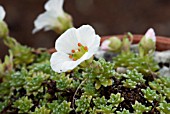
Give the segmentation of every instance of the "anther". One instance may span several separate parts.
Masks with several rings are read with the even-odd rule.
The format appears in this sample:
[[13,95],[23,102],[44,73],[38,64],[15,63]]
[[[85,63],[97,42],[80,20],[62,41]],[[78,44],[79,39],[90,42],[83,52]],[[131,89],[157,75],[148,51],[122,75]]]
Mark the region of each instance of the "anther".
[[80,43],[78,43],[79,48],[81,46],[83,45]]
[[72,55],[69,55],[69,58],[72,59]]
[[72,53],[75,53],[75,50],[71,50]]
[[88,48],[87,45],[86,47],[85,45],[84,50],[86,50],[87,52]]
[[80,49],[77,50],[80,52]]

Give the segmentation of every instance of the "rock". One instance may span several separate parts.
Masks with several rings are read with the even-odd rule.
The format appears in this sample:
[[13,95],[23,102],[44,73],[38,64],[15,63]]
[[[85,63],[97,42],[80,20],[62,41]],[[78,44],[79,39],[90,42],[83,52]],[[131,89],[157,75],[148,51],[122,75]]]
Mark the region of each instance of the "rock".
[[101,58],[105,58],[105,60],[110,61],[112,61],[113,57],[115,57],[119,54],[121,53],[110,52],[112,51],[106,51],[99,49],[95,55],[95,56],[97,59]]
[[157,61],[159,63],[170,63],[170,50],[166,50],[168,51],[156,52],[155,51],[155,56],[154,57],[155,61]]
[[160,76],[170,77],[170,68],[169,68],[165,66],[159,70]]
[[116,71],[119,73],[126,73],[127,72],[127,68],[123,67],[120,67],[116,68]]

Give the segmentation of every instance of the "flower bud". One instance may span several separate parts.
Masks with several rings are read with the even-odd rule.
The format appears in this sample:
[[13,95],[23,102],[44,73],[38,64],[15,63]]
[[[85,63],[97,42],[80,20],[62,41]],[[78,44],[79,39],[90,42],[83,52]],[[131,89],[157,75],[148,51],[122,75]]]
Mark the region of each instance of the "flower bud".
[[140,42],[139,45],[140,50],[144,50],[143,51],[144,54],[148,54],[150,51],[154,51],[156,47],[156,38],[154,30],[151,28],[150,28],[143,37]]
[[5,22],[0,20],[0,38],[6,37],[8,34],[9,33],[7,25]]
[[122,43],[120,39],[116,37],[110,37],[110,38],[104,41],[101,46],[101,49],[105,50],[114,51],[114,52],[119,50],[120,48]]

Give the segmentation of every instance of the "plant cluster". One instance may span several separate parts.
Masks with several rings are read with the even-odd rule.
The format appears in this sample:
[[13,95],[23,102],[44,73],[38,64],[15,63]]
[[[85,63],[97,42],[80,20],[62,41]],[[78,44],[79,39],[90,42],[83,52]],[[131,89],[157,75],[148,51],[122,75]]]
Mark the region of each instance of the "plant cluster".
[[9,31],[7,25],[3,20],[5,16],[5,12],[2,6],[0,6],[0,38],[3,38],[4,44],[9,47],[9,55],[5,56],[4,61],[0,60],[0,114],[6,114],[11,113],[15,114],[19,113],[26,114],[114,114],[135,114],[147,113],[156,114],[168,114],[170,111],[170,78],[161,76],[156,72],[159,68],[157,63],[153,59],[152,55],[155,49],[156,37],[153,29],[149,29],[138,45],[139,47],[139,53],[130,52],[130,47],[133,37],[130,33],[121,40],[116,37],[112,37],[108,40],[104,41],[104,43],[101,47],[110,51],[117,52],[122,52],[117,57],[113,58],[113,61],[108,62],[103,58],[96,60],[94,56],[98,49],[100,44],[100,36],[96,34],[94,29],[89,25],[84,25],[77,29],[72,27],[72,20],[70,15],[64,12],[63,7],[64,0],[49,0],[45,6],[45,12],[38,16],[34,23],[35,25],[34,33],[42,29],[49,30],[53,30],[59,33],[65,32],[56,40],[55,48],[57,51],[52,54],[48,49],[36,49],[21,45],[13,38],[9,36]]
[[[1,62],[0,67],[0,77],[1,81],[0,86],[0,109],[1,113],[13,113],[54,114],[69,114],[80,113],[101,114],[99,113],[108,114],[114,113],[121,114],[125,114],[134,113],[138,114],[145,113],[162,113],[166,114],[169,113],[170,99],[170,81],[169,77],[159,77],[151,65],[155,65],[157,68],[157,64],[152,61],[148,61],[144,59],[142,60],[148,64],[147,69],[145,65],[140,65],[140,69],[136,68],[140,62],[136,60],[141,58],[133,53],[126,54],[126,56],[131,56],[131,60],[123,65],[123,59],[121,58],[126,58],[124,53],[120,54],[120,55],[113,59],[113,62],[107,62],[103,59],[93,60],[89,67],[77,67],[73,70],[69,72],[61,73],[56,73],[51,69],[49,60],[50,58],[50,54],[48,50],[38,49],[33,49],[23,46],[14,40],[15,39],[10,38],[9,41],[15,42],[15,46],[9,47],[9,55],[5,57],[4,62]],[[25,56],[16,56],[14,50],[13,52],[14,47],[18,49],[17,54],[22,55],[26,52],[24,51],[20,51],[23,47],[29,50],[27,53],[29,57],[32,57],[30,62],[23,62],[23,59]],[[117,72],[116,67],[125,67],[129,70],[123,73]],[[151,70],[148,72],[139,69]],[[127,66],[131,65],[133,68]],[[131,63],[133,63],[133,67]]]

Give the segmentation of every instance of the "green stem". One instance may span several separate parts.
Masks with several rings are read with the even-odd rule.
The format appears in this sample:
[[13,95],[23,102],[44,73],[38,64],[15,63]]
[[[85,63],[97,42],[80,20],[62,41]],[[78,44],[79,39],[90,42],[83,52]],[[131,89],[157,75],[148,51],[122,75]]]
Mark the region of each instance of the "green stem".
[[74,110],[75,110],[74,105],[75,101],[75,97],[78,91],[82,85],[86,82],[87,78],[83,80],[77,88],[73,96],[72,105]]

